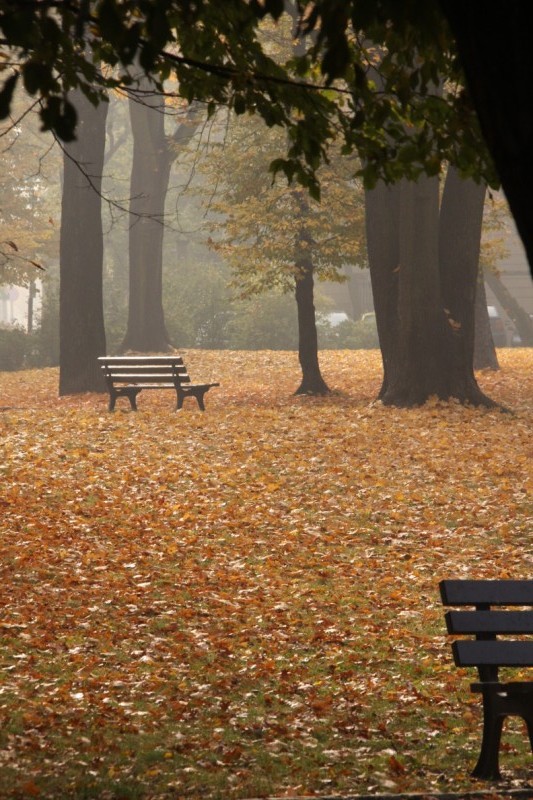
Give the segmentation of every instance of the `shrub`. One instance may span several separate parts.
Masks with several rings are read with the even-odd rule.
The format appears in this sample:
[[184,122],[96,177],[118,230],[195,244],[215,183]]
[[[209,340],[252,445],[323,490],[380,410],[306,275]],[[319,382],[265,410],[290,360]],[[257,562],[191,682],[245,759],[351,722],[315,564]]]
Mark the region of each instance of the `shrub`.
[[0,371],[12,371],[20,369],[24,366],[24,362],[27,346],[27,335],[23,329],[15,327],[11,328],[0,327]]
[[319,338],[319,345],[321,349],[372,349],[380,347],[374,320],[358,320],[356,321],[348,320],[334,326],[322,320],[318,326]]

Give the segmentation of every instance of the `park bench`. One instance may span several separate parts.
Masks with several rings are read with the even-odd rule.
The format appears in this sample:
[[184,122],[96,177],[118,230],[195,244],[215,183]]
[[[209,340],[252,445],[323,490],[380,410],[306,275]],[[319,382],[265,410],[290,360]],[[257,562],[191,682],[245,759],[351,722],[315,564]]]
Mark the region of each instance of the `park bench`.
[[197,384],[192,383],[181,356],[107,356],[97,358],[104,374],[109,394],[109,411],[113,411],[118,397],[125,397],[129,399],[132,410],[137,411],[136,397],[141,391],[156,389],[174,389],[177,395],[177,411],[182,408],[185,397],[194,396],[201,411],[205,410],[204,395],[212,387],[220,386],[218,382]]
[[490,780],[500,780],[499,751],[503,722],[507,716],[520,716],[526,723],[530,744],[533,752],[533,679],[501,682],[498,669],[507,667],[522,668],[533,666],[533,641],[526,636],[533,634],[533,580],[444,580],[439,584],[442,601],[445,606],[472,607],[471,610],[449,610],[445,615],[448,633],[454,635],[474,635],[474,639],[454,640],[452,646],[455,665],[462,667],[478,667],[479,681],[471,684],[471,691],[483,694],[483,728],[481,752],[473,773],[474,777]]

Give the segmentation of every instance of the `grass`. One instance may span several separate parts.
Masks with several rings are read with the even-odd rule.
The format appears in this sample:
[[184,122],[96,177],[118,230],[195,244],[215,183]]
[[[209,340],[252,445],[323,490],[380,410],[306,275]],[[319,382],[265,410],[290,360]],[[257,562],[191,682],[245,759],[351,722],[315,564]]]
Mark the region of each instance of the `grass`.
[[[372,402],[380,385],[378,353],[323,353],[324,376],[337,393],[325,400],[292,396],[299,377],[293,353],[223,353],[192,351],[185,356],[193,378],[221,380],[221,387],[208,393],[205,415],[191,403],[177,415],[169,392],[141,393],[137,415],[123,407],[108,415],[104,396],[90,395],[58,399],[56,370],[0,374],[2,443],[0,629],[0,798],[226,798],[419,791],[463,791],[484,787],[468,777],[479,747],[480,719],[477,697],[469,695],[470,671],[453,668],[437,587],[440,577],[531,577],[533,354],[527,350],[501,351],[502,372],[479,375],[484,391],[516,412],[512,415],[436,403],[414,410],[385,409]],[[531,785],[531,758],[523,731],[512,721],[503,743],[504,788]]]

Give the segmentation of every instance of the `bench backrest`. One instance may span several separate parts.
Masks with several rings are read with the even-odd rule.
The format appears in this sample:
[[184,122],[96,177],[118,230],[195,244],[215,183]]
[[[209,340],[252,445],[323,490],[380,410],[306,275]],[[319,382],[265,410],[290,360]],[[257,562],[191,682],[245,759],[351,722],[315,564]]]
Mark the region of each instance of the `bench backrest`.
[[472,607],[476,610],[448,611],[445,616],[448,633],[456,635],[471,634],[475,636],[474,640],[453,641],[452,647],[455,663],[459,666],[477,666],[481,681],[498,681],[498,666],[533,666],[533,641],[521,640],[497,639],[500,635],[507,636],[533,634],[533,580],[443,580],[439,585],[442,601],[445,606]]
[[114,356],[112,357],[99,357],[98,359],[105,376],[114,383],[132,383],[136,382],[157,383],[173,383],[176,378],[181,383],[190,383],[190,378],[182,358],[178,356]]

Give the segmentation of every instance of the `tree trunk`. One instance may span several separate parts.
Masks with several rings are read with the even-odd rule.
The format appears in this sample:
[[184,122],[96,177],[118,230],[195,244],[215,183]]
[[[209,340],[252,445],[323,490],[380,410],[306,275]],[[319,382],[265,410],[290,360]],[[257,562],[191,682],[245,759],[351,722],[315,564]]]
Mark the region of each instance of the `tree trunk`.
[[496,371],[500,368],[493,339],[488,312],[484,278],[482,270],[478,275],[476,289],[475,312],[474,360],[474,369],[477,370],[487,369]]
[[133,137],[133,157],[130,186],[129,281],[129,304],[127,329],[120,351],[164,352],[172,349],[165,324],[162,297],[164,210],[172,160],[165,135],[164,97],[155,95],[145,99],[130,99],[130,114]]
[[34,280],[30,280],[28,288],[27,320],[27,325],[26,329],[28,334],[33,333],[34,321],[34,299],[37,293],[36,283]]
[[448,233],[460,225],[461,200],[473,200],[456,180],[453,170],[448,177],[440,217],[438,179],[424,176],[416,183],[405,181],[390,189],[381,185],[369,193],[367,208],[368,252],[377,322],[384,367],[384,379],[379,397],[385,404],[403,407],[418,406],[434,395],[443,400],[455,398],[464,403],[494,405],[480,391],[473,374],[473,320],[476,272],[471,267],[480,254],[469,243],[464,254],[456,244],[458,232]]
[[496,273],[488,269],[485,272],[485,280],[504,310],[508,317],[512,320],[521,339],[522,346],[533,346],[533,322],[527,313],[514,298]]
[[321,375],[318,358],[318,340],[315,315],[314,298],[314,283],[312,258],[309,256],[301,259],[298,265],[299,271],[295,281],[295,293],[298,315],[299,349],[299,360],[302,371],[302,381],[295,394],[304,394],[323,395],[331,392]]
[[445,317],[440,297],[438,262],[438,179],[422,176],[417,183],[404,181],[401,186],[399,224],[399,247],[398,296],[397,301],[398,325],[397,340],[394,346],[395,356],[387,365],[387,379],[382,401],[386,404],[409,407],[423,404],[431,395],[446,399],[453,394],[448,360],[451,331]]
[[530,40],[530,7],[528,3],[510,3],[505,0],[492,0],[481,7],[479,3],[466,3],[459,0],[440,0],[440,4],[456,39],[470,94],[480,122],[481,129],[493,159],[518,230],[525,247],[532,276],[533,272],[533,205],[530,197],[533,180],[533,149],[531,145],[533,126],[533,111],[530,99],[533,76],[533,51]]
[[78,113],[77,139],[65,146],[60,238],[60,362],[59,395],[66,395],[89,391],[105,391],[105,384],[97,360],[98,356],[105,355],[106,349],[103,308],[103,239],[100,196],[105,143],[105,130],[108,105],[103,101],[96,108],[77,90],[71,96]]
[[386,393],[392,366],[397,361],[397,348],[399,332],[398,297],[400,259],[399,242],[399,230],[401,191],[401,182],[389,187],[380,181],[375,188],[365,192],[367,250],[377,327],[382,357],[384,377],[378,398],[382,399]]
[[464,396],[467,401],[477,405],[491,405],[492,403],[480,390],[474,375],[475,310],[479,276],[479,261],[486,185],[463,179],[455,168],[450,167],[447,174],[440,211],[439,248],[439,259],[443,302],[453,334],[452,341],[454,362],[464,384]]
[[314,269],[312,252],[313,242],[312,238],[305,227],[305,218],[309,211],[308,199],[302,189],[295,189],[292,194],[294,199],[298,205],[301,216],[300,229],[296,237],[295,250],[295,264],[296,268],[295,285],[295,298],[297,303],[299,360],[302,371],[302,381],[295,394],[305,394],[324,395],[331,392],[321,374],[318,357],[318,339],[314,301]]

